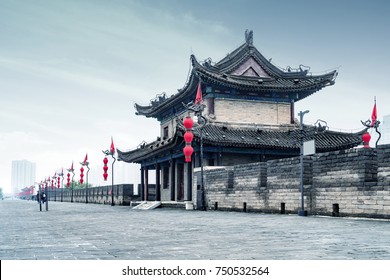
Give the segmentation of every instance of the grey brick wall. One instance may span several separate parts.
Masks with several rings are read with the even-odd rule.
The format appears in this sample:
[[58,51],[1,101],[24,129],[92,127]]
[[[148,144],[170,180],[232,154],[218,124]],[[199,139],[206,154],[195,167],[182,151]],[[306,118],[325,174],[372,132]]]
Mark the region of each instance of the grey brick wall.
[[[117,205],[130,205],[131,201],[136,201],[140,199],[139,195],[134,195],[135,191],[133,184],[122,184],[120,185],[114,185],[114,203]],[[111,186],[101,186],[95,187],[88,188],[88,203],[106,204],[110,204],[112,200],[111,193]],[[51,201],[66,202],[70,202],[72,198],[71,189],[67,188],[62,188],[54,190],[48,189],[48,200]],[[73,189],[73,202],[85,203],[86,199],[86,189]],[[138,194],[140,193],[140,186],[138,186]]]
[[[390,218],[390,145],[380,146],[376,149],[354,149],[318,154],[304,158],[304,167],[305,208],[310,214],[386,218]],[[297,213],[300,208],[300,164],[299,157],[240,165],[205,171],[205,181],[208,206],[211,210],[218,202],[218,209],[227,210],[243,211],[245,206],[247,211],[271,212],[275,213],[280,212],[281,204],[284,203],[286,213]],[[338,206],[339,213],[335,213],[334,205]]]
[[271,125],[285,124],[289,124],[291,115],[290,116],[291,105],[288,103],[282,103],[258,101],[253,101],[222,99],[215,99],[215,111],[216,121],[220,122],[235,123],[239,120],[240,123],[259,123]]

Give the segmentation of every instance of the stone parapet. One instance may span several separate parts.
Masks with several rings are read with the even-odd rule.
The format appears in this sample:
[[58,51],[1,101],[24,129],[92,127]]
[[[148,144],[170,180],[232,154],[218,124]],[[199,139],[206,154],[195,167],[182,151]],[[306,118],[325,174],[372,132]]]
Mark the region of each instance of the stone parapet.
[[[323,215],[384,218],[390,218],[390,144],[374,149],[370,148],[364,149],[352,149],[318,154],[304,158],[304,193],[305,207],[310,214]],[[293,158],[283,159],[240,165],[205,171],[206,199],[209,209],[213,209],[217,204],[219,210],[248,211],[279,213],[297,213],[300,208],[300,160],[298,156]]]
[[[103,204],[111,204],[112,200],[111,189],[113,189],[114,201],[115,205],[130,205],[130,202],[139,200],[139,190],[137,195],[135,194],[134,185],[132,184],[123,184],[119,185],[109,186],[92,187],[87,189],[74,189],[72,194],[72,190],[69,188],[54,189],[54,190],[48,189],[48,197],[49,201],[68,202],[85,203],[88,198],[88,203]],[[88,190],[88,195],[86,193]]]

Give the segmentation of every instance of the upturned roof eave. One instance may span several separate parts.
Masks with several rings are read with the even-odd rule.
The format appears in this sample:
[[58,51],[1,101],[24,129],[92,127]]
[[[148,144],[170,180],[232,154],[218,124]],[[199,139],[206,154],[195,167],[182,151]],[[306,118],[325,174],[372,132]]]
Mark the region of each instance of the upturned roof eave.
[[303,93],[298,97],[294,98],[295,101],[298,101],[309,96],[327,86],[334,85],[334,75],[336,72],[327,73],[326,75],[305,77],[305,80],[311,83],[303,82],[297,85],[294,84],[294,78],[277,80],[264,78],[260,79],[255,78],[251,79],[247,77],[241,78],[237,76],[226,78],[222,76],[218,77],[215,73],[210,72],[199,64],[196,64],[192,71],[188,84],[176,94],[166,100],[157,106],[142,106],[136,103],[135,105],[136,114],[148,117],[156,117],[163,111],[175,104],[183,102],[191,95],[195,95],[196,88],[199,78],[205,83],[232,88],[238,90],[248,91],[262,93],[268,92],[270,91],[284,93]]
[[167,151],[175,147],[180,144],[179,141],[184,141],[178,137],[176,133],[173,137],[165,140],[157,140],[147,144],[141,145],[134,150],[126,151],[122,151],[117,148],[118,154],[118,159],[125,162],[132,163],[138,163],[145,159],[149,158],[164,151]]
[[[335,78],[336,70],[323,75],[313,76],[307,76],[299,78],[295,76],[284,78],[283,77],[277,78],[249,77],[243,77],[213,72],[209,71],[198,63],[194,64],[194,69],[201,78],[201,80],[207,83],[212,83],[216,85],[220,85],[233,88],[239,90],[243,90],[262,93],[271,91],[276,92],[295,93],[302,92],[306,93],[305,97],[327,86],[333,85],[335,82]],[[309,90],[310,94],[306,94]],[[295,101],[302,99],[301,97]]]
[[154,117],[158,116],[161,112],[167,108],[172,106],[175,104],[183,102],[187,99],[189,95],[194,93],[198,84],[198,80],[197,76],[191,73],[188,83],[174,95],[169,98],[160,104],[156,106],[152,106],[150,105],[146,106],[142,106],[136,103],[135,106],[137,116],[138,115],[143,115],[147,117]]

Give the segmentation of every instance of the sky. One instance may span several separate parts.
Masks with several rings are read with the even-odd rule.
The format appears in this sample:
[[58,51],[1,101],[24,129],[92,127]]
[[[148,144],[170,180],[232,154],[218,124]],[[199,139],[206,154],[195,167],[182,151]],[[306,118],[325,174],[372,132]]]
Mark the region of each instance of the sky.
[[[198,60],[210,59],[217,62],[244,42],[245,29],[253,30],[254,46],[276,66],[297,68],[301,64],[308,66],[314,75],[336,69],[339,73],[334,86],[328,87],[297,103],[295,111],[310,110],[304,121],[309,124],[321,119],[326,121],[331,130],[356,131],[363,128],[361,121],[369,120],[376,96],[379,120],[390,113],[390,92],[387,84],[390,61],[390,16],[390,5],[388,1],[333,0],[325,1],[299,0],[292,1],[234,0],[215,1],[211,0],[167,0],[163,1],[101,0],[0,0],[0,187],[6,192],[11,191],[11,161],[26,160],[36,163],[36,181],[40,181],[60,170],[69,168],[73,161],[77,174],[86,153],[91,166],[90,181],[93,185],[111,184],[102,180],[103,150],[109,149],[112,137],[116,148],[123,150],[135,149],[142,141],[151,142],[160,134],[158,120],[135,115],[134,102],[145,106],[160,93],[166,92],[168,97],[184,86],[190,70],[190,55],[194,54]],[[139,166],[117,162],[115,166],[115,183],[139,183]]]

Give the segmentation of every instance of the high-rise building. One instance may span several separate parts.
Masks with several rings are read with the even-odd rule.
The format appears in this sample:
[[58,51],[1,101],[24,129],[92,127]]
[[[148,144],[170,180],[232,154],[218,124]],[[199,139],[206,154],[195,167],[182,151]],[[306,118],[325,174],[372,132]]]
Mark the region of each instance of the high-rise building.
[[26,160],[19,160],[15,161],[12,161],[12,173],[11,182],[12,194],[14,195],[18,193],[24,188],[33,185],[36,179],[36,164],[32,162],[30,162]]
[[390,115],[387,115],[383,117],[383,122],[382,122],[380,127],[382,136],[381,134],[380,144],[384,145],[385,144],[390,144]]

